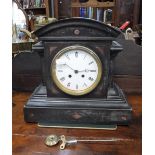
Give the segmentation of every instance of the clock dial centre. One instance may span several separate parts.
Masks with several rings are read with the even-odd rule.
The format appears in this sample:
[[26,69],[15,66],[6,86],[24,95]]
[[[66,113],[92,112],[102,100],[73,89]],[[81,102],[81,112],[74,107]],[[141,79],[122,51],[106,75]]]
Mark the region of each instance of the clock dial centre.
[[78,70],[74,70],[74,72],[76,75],[79,71]]

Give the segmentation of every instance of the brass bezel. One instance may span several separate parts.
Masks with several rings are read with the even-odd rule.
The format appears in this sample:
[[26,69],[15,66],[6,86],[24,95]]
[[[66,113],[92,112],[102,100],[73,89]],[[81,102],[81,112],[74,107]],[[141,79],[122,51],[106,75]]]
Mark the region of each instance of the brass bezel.
[[[76,46],[69,46],[65,48],[64,48],[58,52],[55,56],[52,61],[50,71],[51,69],[51,76],[54,82],[59,89],[67,94],[71,95],[76,96],[84,95],[90,92],[95,89],[98,84],[100,81],[102,73],[102,64],[98,56],[90,49],[83,46],[79,46],[75,45]],[[97,64],[98,68],[98,74],[96,80],[91,86],[86,89],[82,90],[72,90],[68,89],[61,84],[57,78],[56,73],[56,67],[55,67],[56,65],[55,60],[61,57],[62,55],[70,50],[74,50],[74,49],[78,50],[82,50],[87,53],[91,55],[95,60]]]

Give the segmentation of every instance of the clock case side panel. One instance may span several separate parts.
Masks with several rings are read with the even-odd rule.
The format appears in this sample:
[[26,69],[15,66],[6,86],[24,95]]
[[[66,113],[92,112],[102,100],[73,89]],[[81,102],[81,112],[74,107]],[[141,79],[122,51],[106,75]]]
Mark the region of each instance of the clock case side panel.
[[44,79],[46,86],[47,92],[47,96],[50,97],[75,97],[77,96],[72,96],[65,93],[58,88],[53,81],[50,70],[51,70],[51,64],[53,59],[58,52],[64,48],[70,46],[83,46],[88,48],[95,52],[95,54],[97,54],[101,61],[102,65],[102,74],[101,79],[99,83],[96,88],[89,93],[85,95],[80,96],[84,98],[87,97],[92,98],[96,97],[97,98],[102,98],[107,96],[107,92],[110,82],[110,67],[109,69],[110,63],[110,54],[109,49],[110,51],[111,42],[109,41],[99,42],[101,43],[93,42],[83,42],[78,41],[80,42],[44,42],[45,51],[44,56],[44,63],[43,67]]

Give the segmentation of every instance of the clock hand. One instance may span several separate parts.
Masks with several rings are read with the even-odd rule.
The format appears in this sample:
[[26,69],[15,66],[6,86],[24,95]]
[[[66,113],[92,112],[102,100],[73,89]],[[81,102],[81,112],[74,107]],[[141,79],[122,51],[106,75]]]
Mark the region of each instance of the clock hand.
[[65,63],[66,64],[57,64],[61,66],[62,65],[62,66],[66,66],[73,70],[73,71],[77,71],[71,67],[67,64]]
[[96,70],[92,70],[84,69],[86,70],[77,71],[80,72],[96,72]]
[[76,70],[74,69],[67,64],[65,64],[65,65],[74,71]]
[[79,73],[79,71],[77,70],[75,70],[67,64],[65,64],[66,66],[73,70],[75,74]]
[[85,70],[77,71],[80,72],[89,72],[91,70],[86,69]]
[[76,70],[71,67],[67,64],[66,63],[64,64],[60,64],[58,65],[63,65],[68,67],[73,70],[76,74],[80,72],[87,72],[92,71],[87,69],[80,71]]

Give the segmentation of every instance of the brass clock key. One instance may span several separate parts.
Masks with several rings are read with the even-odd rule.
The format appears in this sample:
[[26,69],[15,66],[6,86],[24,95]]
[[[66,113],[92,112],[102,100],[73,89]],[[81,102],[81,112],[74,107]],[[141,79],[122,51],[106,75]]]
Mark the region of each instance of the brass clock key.
[[45,144],[48,146],[53,146],[59,143],[59,141],[62,141],[62,145],[61,143],[60,148],[62,150],[65,148],[66,144],[73,144],[77,143],[77,140],[71,140],[67,141],[64,135],[61,135],[60,137],[56,135],[49,135],[45,140]]

